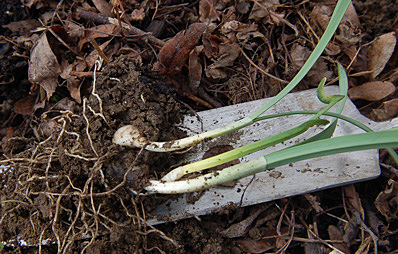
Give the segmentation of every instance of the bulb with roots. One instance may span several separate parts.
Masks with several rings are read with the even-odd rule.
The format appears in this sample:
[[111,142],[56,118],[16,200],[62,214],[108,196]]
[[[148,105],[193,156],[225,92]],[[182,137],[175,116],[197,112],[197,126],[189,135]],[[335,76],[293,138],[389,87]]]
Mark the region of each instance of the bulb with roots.
[[118,129],[115,133],[113,139],[113,143],[123,146],[128,146],[137,148],[141,148],[148,144],[148,139],[142,136],[140,132],[136,126],[132,125],[127,125]]

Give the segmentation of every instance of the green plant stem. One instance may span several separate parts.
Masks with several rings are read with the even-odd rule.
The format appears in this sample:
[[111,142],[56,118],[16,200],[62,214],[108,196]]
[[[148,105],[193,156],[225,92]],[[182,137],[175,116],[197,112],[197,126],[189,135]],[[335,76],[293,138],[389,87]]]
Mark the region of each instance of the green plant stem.
[[354,134],[320,140],[298,146],[290,147],[247,162],[238,164],[227,168],[191,179],[168,182],[151,180],[149,185],[144,189],[150,193],[157,193],[172,194],[190,192],[201,190],[213,187],[220,184],[227,183],[269,169],[299,161],[317,157],[341,153],[373,149],[398,147],[398,128],[377,132],[373,132],[358,134]]
[[321,55],[327,45],[331,39],[346,11],[351,1],[349,0],[339,0],[336,5],[335,9],[333,13],[330,21],[325,31],[314,50],[310,56],[300,70],[288,85],[276,96],[268,103],[248,117],[254,119],[258,117],[278,102],[292,90],[304,77],[312,67]]
[[[323,115],[329,116],[343,120],[352,124],[365,131],[366,132],[374,132],[372,129],[358,121],[349,117],[336,113],[328,112],[324,112]],[[278,117],[301,114],[316,114],[320,112],[318,111],[313,111],[307,110],[309,111],[293,111],[275,114],[268,115],[264,116],[261,116],[255,119],[255,122],[261,121]],[[397,166],[398,164],[398,154],[391,148],[386,148],[387,151],[390,155],[396,164]]]
[[235,149],[215,156],[179,167],[171,171],[162,178],[163,181],[174,181],[189,173],[191,173],[206,169],[217,166],[242,157],[247,155],[264,149],[271,146],[287,140],[297,136],[303,133],[313,126],[318,125],[326,125],[330,121],[322,119],[311,119],[302,124],[287,131],[266,138],[241,147]]
[[299,146],[291,147],[278,151],[277,151],[265,156],[267,163],[267,169],[274,168],[291,163],[316,157],[324,156],[333,154],[342,153],[365,150],[398,147],[398,128],[376,132],[372,132],[342,136],[316,141]]

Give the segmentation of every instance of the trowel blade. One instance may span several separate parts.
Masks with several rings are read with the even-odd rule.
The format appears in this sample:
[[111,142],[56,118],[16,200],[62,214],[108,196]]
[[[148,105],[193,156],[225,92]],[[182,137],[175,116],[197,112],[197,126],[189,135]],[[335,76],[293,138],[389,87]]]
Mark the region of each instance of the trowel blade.
[[[176,199],[170,200],[156,207],[150,214],[163,219],[151,219],[148,223],[157,224],[189,217],[213,213],[232,206],[247,206],[291,196],[307,193],[351,183],[372,179],[378,177],[380,173],[377,149],[316,158],[280,167],[241,179],[232,187],[219,186],[205,191],[196,202],[192,203],[187,202],[186,195],[181,195]],[[230,145],[236,148],[289,129],[298,125],[308,119],[311,115],[299,115],[272,119],[256,123],[241,130],[199,145],[186,154],[186,163],[202,159],[204,153],[214,146],[223,145]],[[186,116],[183,125],[195,132],[207,131],[227,124],[245,117],[266,103],[272,98],[268,98],[250,102],[199,112],[200,119],[196,116]],[[316,90],[308,90],[288,95],[265,114],[279,113],[288,111],[305,110],[318,110],[326,106],[316,98]],[[361,115],[352,102],[348,99],[343,114],[359,121],[369,126],[375,130],[391,128],[398,125],[398,118],[386,123],[376,123]],[[291,145],[314,134],[314,131],[319,131],[321,127],[315,127],[308,132],[284,143],[250,155],[242,158],[241,161],[246,161]],[[334,135],[338,136],[364,132],[358,128],[340,119]],[[338,94],[338,87],[326,87],[326,94]]]

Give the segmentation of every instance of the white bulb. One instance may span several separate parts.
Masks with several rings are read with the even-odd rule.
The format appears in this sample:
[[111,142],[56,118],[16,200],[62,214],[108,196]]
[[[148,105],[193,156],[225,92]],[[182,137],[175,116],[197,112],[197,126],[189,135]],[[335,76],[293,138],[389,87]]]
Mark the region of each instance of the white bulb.
[[148,139],[142,136],[141,135],[137,127],[133,125],[127,125],[118,129],[115,133],[113,139],[113,143],[123,146],[128,146],[132,147],[141,148],[148,143]]

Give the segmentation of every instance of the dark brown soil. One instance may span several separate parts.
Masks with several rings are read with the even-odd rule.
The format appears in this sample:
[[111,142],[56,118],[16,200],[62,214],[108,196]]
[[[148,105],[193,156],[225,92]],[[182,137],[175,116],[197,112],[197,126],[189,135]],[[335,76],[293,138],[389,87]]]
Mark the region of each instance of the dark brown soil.
[[[151,209],[153,203],[151,198],[141,200],[130,193],[129,187],[139,191],[147,178],[161,175],[175,163],[175,156],[163,153],[154,153],[112,145],[112,137],[117,128],[129,123],[133,123],[141,128],[142,132],[151,140],[171,140],[184,134],[173,126],[180,121],[182,110],[179,103],[175,100],[173,92],[155,79],[150,77],[144,77],[141,71],[141,61],[125,57],[119,57],[107,65],[96,81],[97,93],[101,99],[102,115],[98,98],[92,95],[85,103],[85,112],[68,98],[61,100],[42,119],[38,119],[40,124],[31,123],[44,141],[39,145],[33,138],[10,138],[3,146],[5,156],[26,158],[26,162],[15,166],[2,173],[2,184],[8,187],[1,189],[1,195],[12,200],[24,200],[16,203],[12,201],[1,206],[5,216],[1,228],[1,239],[9,239],[16,235],[32,244],[36,244],[38,239],[50,239],[54,242],[68,235],[73,238],[100,236],[89,249],[89,253],[98,253],[97,248],[101,249],[103,254],[108,250],[133,252],[138,251],[145,237],[133,231],[138,230],[143,226],[134,217],[141,213],[141,207],[144,212]],[[59,224],[48,225],[46,221],[51,220],[54,216],[58,217]],[[55,227],[58,236],[50,235],[48,227]],[[55,200],[50,193],[62,193]],[[102,247],[104,240],[107,248]],[[127,245],[120,245],[128,240]],[[93,114],[90,108],[98,114]],[[128,213],[135,214],[129,217]]]

